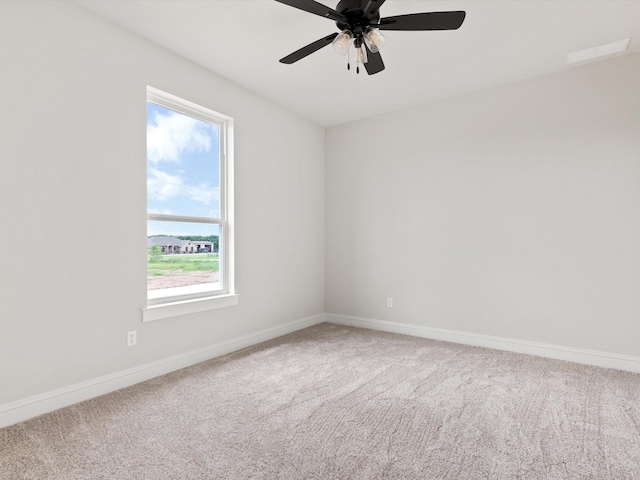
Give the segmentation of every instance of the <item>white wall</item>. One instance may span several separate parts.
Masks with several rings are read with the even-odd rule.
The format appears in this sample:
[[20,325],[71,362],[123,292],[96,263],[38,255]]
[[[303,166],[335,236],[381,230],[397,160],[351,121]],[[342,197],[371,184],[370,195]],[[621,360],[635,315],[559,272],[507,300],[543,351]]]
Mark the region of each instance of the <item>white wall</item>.
[[[326,312],[630,355],[640,355],[640,96],[640,54],[605,61],[427,106],[328,129],[326,136]],[[386,297],[394,298],[394,308],[386,308]]]
[[[0,284],[0,405],[133,367],[291,321],[322,313],[324,308],[324,130],[180,58],[104,22],[77,7],[61,2],[0,2],[0,58],[2,98],[1,135],[0,211],[2,220]],[[236,185],[236,278],[241,305],[176,319],[141,323],[141,309],[146,303],[145,95],[148,84],[235,118]],[[126,348],[126,331],[138,331],[138,346]]]
[[[2,266],[0,275],[0,405],[131,368],[324,311],[620,353],[640,356],[640,91],[640,55],[629,56],[382,117],[323,130],[158,47],[107,24],[75,6],[57,2],[0,2],[0,55],[2,96],[0,197]],[[185,317],[142,324],[140,310],[145,304],[145,89],[148,84],[234,117],[236,130],[236,245],[239,306]],[[138,347],[125,347],[126,331],[138,330]],[[385,308],[386,297],[394,297],[394,308]]]

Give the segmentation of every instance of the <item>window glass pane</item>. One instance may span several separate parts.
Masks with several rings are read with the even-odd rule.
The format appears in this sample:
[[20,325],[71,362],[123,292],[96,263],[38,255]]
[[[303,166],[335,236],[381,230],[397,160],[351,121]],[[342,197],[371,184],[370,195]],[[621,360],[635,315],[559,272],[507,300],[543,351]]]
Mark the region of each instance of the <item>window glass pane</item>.
[[219,204],[220,126],[203,121],[148,102],[147,107],[147,208],[149,213],[215,218],[220,217]]
[[205,224],[148,220],[147,256],[148,290],[155,290],[205,284],[211,284],[213,290],[223,288],[220,284],[219,239],[219,224]]

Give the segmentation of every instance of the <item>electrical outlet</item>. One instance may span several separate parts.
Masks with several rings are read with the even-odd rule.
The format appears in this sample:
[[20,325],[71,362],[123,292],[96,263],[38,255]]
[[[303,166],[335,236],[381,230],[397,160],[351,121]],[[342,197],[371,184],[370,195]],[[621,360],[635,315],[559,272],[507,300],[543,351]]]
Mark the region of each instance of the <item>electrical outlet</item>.
[[392,306],[393,308],[393,299],[391,298],[387,298],[387,307],[391,308]]
[[127,332],[127,346],[132,346],[136,345],[137,341],[137,336],[136,331],[131,331]]

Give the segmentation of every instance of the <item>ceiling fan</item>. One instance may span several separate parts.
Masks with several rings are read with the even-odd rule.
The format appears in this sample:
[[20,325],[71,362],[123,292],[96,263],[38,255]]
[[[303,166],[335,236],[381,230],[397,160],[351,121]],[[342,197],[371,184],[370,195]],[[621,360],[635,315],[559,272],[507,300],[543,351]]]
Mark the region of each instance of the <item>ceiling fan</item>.
[[[381,18],[379,10],[385,0],[341,0],[335,10],[313,0],[275,0],[280,3],[288,5],[335,21],[340,33],[334,33],[305,46],[280,60],[283,64],[291,64],[317,51],[331,43],[335,51],[342,55],[348,55],[352,47],[354,51],[357,74],[359,71],[359,64],[363,65],[369,75],[382,71],[385,67],[379,52],[386,41],[380,30],[424,31],[429,30],[454,30],[459,28],[464,21],[466,13],[462,11],[430,12],[410,14]],[[349,59],[346,67],[350,69]]]

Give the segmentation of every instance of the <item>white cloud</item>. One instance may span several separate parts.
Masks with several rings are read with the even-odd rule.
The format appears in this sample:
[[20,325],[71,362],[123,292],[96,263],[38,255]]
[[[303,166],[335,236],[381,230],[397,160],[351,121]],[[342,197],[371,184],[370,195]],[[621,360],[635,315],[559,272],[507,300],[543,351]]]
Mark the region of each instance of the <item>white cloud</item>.
[[214,126],[185,115],[173,111],[165,115],[156,112],[152,121],[147,127],[147,156],[149,161],[155,163],[163,161],[178,162],[183,154],[206,152],[210,151],[212,138],[216,134]]
[[157,214],[172,215],[174,212],[172,210],[168,209],[155,209],[151,208],[150,210],[149,208],[147,213],[153,214]]
[[219,200],[219,188],[203,183],[196,185],[187,185],[182,177],[171,175],[156,168],[149,168],[149,172],[147,180],[147,192],[149,197],[155,200],[162,202],[181,196],[186,197],[198,203],[208,205]]

